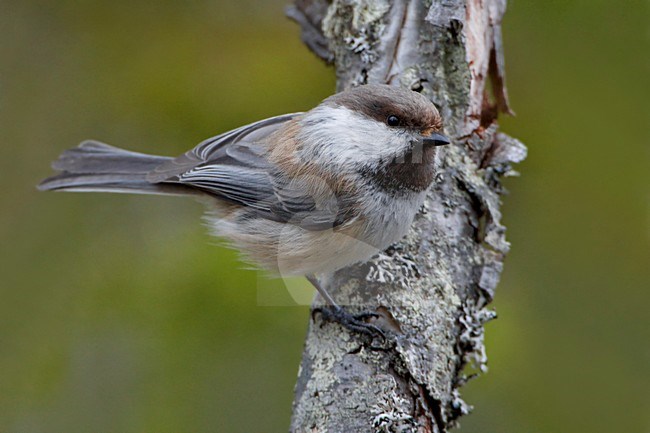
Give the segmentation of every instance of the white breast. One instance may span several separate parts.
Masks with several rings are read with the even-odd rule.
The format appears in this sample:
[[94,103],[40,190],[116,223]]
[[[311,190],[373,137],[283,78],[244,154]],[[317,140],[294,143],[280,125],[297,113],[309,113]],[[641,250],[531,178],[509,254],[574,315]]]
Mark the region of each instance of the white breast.
[[352,264],[365,261],[401,239],[408,231],[415,215],[422,203],[425,193],[411,194],[396,198],[381,191],[370,195],[365,205],[367,212],[344,227],[321,231],[310,231],[291,224],[285,224],[259,218],[246,221],[238,220],[236,212],[225,217],[209,218],[210,226],[214,234],[227,239],[241,252],[246,260],[262,268],[284,276],[301,276],[311,274],[328,273]]

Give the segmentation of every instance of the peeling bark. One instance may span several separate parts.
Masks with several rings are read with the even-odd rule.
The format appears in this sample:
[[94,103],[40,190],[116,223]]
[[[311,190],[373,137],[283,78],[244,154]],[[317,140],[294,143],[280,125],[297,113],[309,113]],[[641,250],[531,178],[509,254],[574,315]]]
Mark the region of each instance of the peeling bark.
[[520,142],[498,131],[497,114],[510,112],[506,90],[500,22],[505,11],[505,0],[436,0],[432,1],[342,0],[298,0],[286,13],[301,25],[303,41],[322,59],[335,64],[339,89],[370,82],[390,83],[420,91],[434,102],[445,119],[445,131],[454,141],[440,153],[440,168],[426,202],[406,238],[370,262],[336,272],[326,288],[351,311],[373,309],[381,314],[376,323],[388,332],[388,339],[382,341],[351,333],[337,324],[321,322],[317,313],[309,329],[295,393],[291,432],[446,432],[457,423],[457,419],[471,409],[460,397],[459,388],[475,373],[488,369],[483,340],[483,325],[495,315],[485,307],[492,300],[509,246],[500,214],[501,177],[515,174],[510,165],[525,159],[526,149]]

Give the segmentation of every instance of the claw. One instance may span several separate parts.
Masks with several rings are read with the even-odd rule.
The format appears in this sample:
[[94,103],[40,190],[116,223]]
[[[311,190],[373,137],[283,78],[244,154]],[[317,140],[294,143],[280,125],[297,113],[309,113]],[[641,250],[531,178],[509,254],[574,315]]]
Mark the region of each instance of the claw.
[[372,318],[378,318],[379,314],[374,312],[366,311],[354,315],[347,312],[339,306],[321,306],[313,309],[311,315],[315,322],[315,314],[319,313],[323,322],[329,321],[338,323],[351,331],[366,335],[373,337],[379,337],[385,341],[386,336],[383,330],[377,326],[366,322],[365,319]]

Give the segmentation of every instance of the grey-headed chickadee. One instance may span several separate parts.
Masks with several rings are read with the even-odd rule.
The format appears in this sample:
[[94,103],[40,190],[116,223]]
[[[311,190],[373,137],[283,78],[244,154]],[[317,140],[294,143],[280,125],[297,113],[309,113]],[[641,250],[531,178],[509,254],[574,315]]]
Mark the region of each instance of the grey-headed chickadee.
[[250,261],[260,267],[284,275],[306,275],[341,318],[342,311],[314,276],[329,273],[353,263],[364,261],[403,237],[408,230],[434,177],[436,147],[450,142],[441,132],[441,117],[432,103],[419,93],[386,85],[363,85],[331,96],[309,112],[283,115],[259,121],[208,139],[178,158],[148,155],[124,150],[94,141],[87,141],[63,153],[51,166],[60,173],[43,181],[38,188],[43,190],[90,191],[184,195],[198,195],[208,205],[209,225],[214,234],[228,240]]

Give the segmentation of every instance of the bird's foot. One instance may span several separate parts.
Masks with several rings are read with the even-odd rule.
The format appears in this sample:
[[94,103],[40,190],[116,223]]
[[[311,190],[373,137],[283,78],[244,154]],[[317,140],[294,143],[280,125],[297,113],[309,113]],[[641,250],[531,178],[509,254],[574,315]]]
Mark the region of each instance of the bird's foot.
[[316,314],[320,314],[323,322],[329,321],[338,323],[348,329],[348,330],[373,337],[379,337],[383,340],[386,340],[386,336],[383,330],[377,326],[366,321],[367,319],[380,317],[378,313],[369,311],[365,311],[358,314],[351,314],[347,312],[342,308],[338,306],[323,306],[312,309],[312,319],[314,319]]

